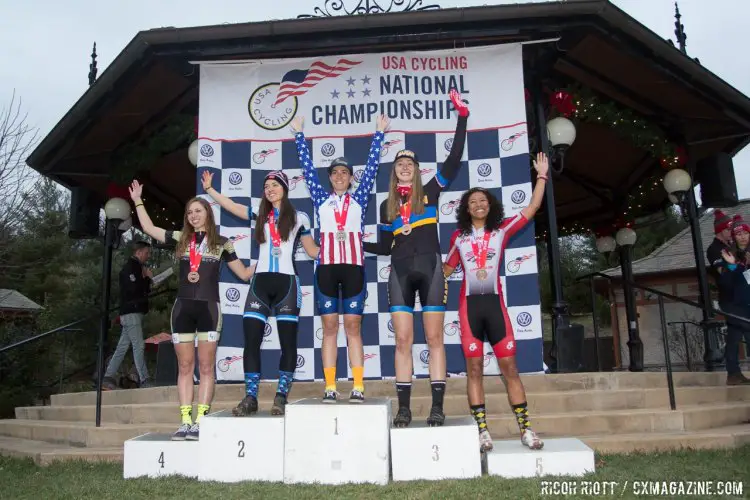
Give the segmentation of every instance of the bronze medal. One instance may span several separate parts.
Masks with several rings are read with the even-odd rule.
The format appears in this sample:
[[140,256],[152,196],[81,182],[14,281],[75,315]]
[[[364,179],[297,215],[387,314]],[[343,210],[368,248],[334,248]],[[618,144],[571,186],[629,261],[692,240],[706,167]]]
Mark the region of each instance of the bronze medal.
[[199,273],[195,271],[192,271],[188,273],[187,277],[188,281],[192,283],[196,283],[198,282],[200,278]]

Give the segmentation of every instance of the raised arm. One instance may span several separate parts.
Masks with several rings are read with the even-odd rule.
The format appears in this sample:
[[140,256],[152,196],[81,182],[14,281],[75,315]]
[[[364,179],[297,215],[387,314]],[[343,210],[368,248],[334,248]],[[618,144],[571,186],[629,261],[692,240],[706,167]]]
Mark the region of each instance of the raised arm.
[[290,129],[294,133],[296,146],[299,160],[303,173],[304,179],[312,199],[316,207],[321,206],[328,199],[328,194],[321,185],[307,145],[305,137],[302,131],[304,123],[304,118],[298,116],[293,119],[290,125]]
[[202,180],[203,188],[207,194],[219,204],[223,208],[239,218],[246,220],[252,220],[252,212],[250,207],[237,203],[232,200],[228,197],[220,193],[212,187],[212,180],[214,174],[206,170],[202,175]]
[[143,186],[136,180],[134,180],[129,188],[130,195],[135,205],[137,215],[143,231],[148,235],[160,242],[164,243],[166,239],[166,231],[162,228],[155,226],[149,216],[145,208],[141,198]]
[[376,130],[371,144],[365,169],[359,184],[353,195],[354,199],[359,203],[363,210],[363,215],[366,211],[369,199],[369,195],[376,178],[381,156],[380,153],[386,130],[389,128],[390,121],[385,115],[381,115],[377,118],[376,125]]
[[387,199],[381,203],[380,212],[380,217],[381,223],[378,225],[380,234],[378,242],[374,243],[370,242],[363,242],[363,250],[366,252],[377,255],[390,255],[394,240],[394,236],[391,223],[388,223],[385,216]]
[[461,96],[455,89],[451,89],[450,94],[450,98],[454,106],[458,113],[458,119],[450,152],[440,169],[429,183],[437,183],[438,191],[441,191],[450,185],[457,175],[461,166],[461,159],[465,145],[467,130],[467,122],[469,114],[468,106],[461,100]]
[[544,196],[549,166],[546,154],[539,152],[533,163],[535,169],[537,173],[537,180],[529,205],[521,211],[521,212],[527,220],[532,220],[541,205]]

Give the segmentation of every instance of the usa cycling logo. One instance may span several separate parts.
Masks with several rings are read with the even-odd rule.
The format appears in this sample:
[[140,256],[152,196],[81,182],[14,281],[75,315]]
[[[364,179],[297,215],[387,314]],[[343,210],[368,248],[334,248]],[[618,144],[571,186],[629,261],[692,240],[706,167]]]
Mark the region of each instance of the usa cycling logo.
[[429,351],[425,349],[426,350],[422,350],[419,356],[421,362],[426,365],[429,363]]
[[492,168],[490,164],[485,162],[486,163],[481,163],[478,167],[477,171],[479,176],[485,178],[491,175],[492,171]]
[[527,327],[531,324],[532,320],[532,317],[530,313],[526,312],[522,312],[517,315],[517,322],[520,327]]
[[263,150],[256,153],[252,155],[253,163],[260,164],[264,163],[265,159],[278,151],[278,149],[269,149],[267,150]]
[[296,368],[302,368],[305,364],[305,359],[303,355],[299,354],[298,353],[296,364]]
[[209,144],[203,144],[200,148],[200,152],[201,156],[208,158],[213,156],[214,154],[214,148]]
[[227,299],[231,302],[236,302],[240,299],[240,294],[239,290],[233,287],[226,289],[225,295]]
[[505,139],[501,141],[501,149],[504,151],[510,151],[513,147],[514,142],[521,137],[527,133],[523,131],[521,132],[515,133]]
[[232,364],[243,359],[243,356],[233,356],[227,357],[221,359],[217,361],[217,369],[222,372],[227,372]]
[[511,201],[515,204],[520,204],[524,202],[526,198],[526,193],[522,190],[515,190],[511,195]]
[[242,175],[238,172],[232,172],[229,176],[229,183],[235,186],[241,183],[242,181]]
[[321,146],[321,154],[326,157],[331,157],[335,154],[336,150],[335,146],[331,143],[326,143]]
[[530,259],[535,254],[528,254],[526,255],[522,255],[513,259],[509,261],[506,267],[509,272],[515,274],[520,270],[522,263]]
[[447,336],[453,336],[460,333],[460,325],[458,319],[444,325],[444,334]]
[[379,274],[379,276],[383,279],[388,279],[391,271],[391,267],[392,266],[388,265],[380,269]]
[[381,157],[385,157],[388,153],[390,148],[402,142],[400,139],[394,139],[392,140],[386,141],[382,144],[381,153],[380,152]]

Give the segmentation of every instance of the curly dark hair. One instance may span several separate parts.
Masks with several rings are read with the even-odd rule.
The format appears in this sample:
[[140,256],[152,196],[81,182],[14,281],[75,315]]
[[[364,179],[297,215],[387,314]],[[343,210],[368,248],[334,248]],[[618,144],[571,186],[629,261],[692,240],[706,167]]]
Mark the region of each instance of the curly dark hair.
[[468,203],[471,195],[478,192],[485,195],[489,203],[489,211],[485,223],[485,230],[490,231],[499,228],[504,218],[504,212],[502,204],[492,193],[483,188],[476,187],[468,190],[462,195],[459,206],[456,213],[457,225],[462,234],[467,235],[472,233],[472,218],[469,212]]

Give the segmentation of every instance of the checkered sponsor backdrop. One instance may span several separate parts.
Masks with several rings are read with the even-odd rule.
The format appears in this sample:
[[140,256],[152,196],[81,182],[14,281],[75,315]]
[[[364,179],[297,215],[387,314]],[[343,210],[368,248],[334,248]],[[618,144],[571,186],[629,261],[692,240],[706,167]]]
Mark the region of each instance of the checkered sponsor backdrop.
[[[439,206],[439,236],[444,257],[455,225],[455,212],[462,193],[471,186],[484,186],[502,200],[507,218],[528,206],[531,190],[520,46],[514,44],[478,49],[367,55],[227,64],[207,63],[201,64],[199,178],[205,168],[215,170],[214,187],[222,193],[257,210],[267,171],[282,168],[290,178],[290,198],[300,215],[313,223],[313,236],[317,238],[315,210],[302,175],[288,124],[295,115],[306,116],[305,134],[323,186],[329,187],[326,168],[334,157],[345,156],[354,164],[355,183],[362,175],[376,115],[367,115],[372,105],[388,114],[393,123],[381,151],[381,164],[366,214],[364,240],[377,240],[378,207],[386,197],[392,161],[398,149],[409,149],[418,153],[423,183],[435,175],[450,151],[456,120],[455,111],[439,114],[448,97],[440,85],[457,86],[471,106],[468,135],[459,175],[441,195]],[[502,271],[502,285],[517,344],[517,359],[520,372],[542,372],[542,334],[534,226],[532,222],[510,241]],[[390,270],[389,257],[366,257],[367,297],[362,326],[366,379],[394,378],[395,335],[388,310],[387,283]],[[248,286],[223,265],[220,286],[223,329],[217,356],[217,380],[236,381],[243,380],[243,337],[242,320]],[[299,246],[295,257],[302,293],[296,380],[323,380],[320,356],[322,327],[314,305],[313,280],[315,264]],[[444,335],[449,374],[465,374],[465,363],[461,350],[457,306],[462,274],[460,266],[449,280],[448,310],[445,317]],[[246,265],[257,258],[258,248],[251,238],[252,227],[212,203],[221,234],[233,240],[238,255]],[[263,379],[276,379],[280,349],[275,319],[271,318],[266,328],[261,355]],[[428,376],[428,357],[418,300],[415,312],[414,375]],[[338,375],[351,378],[343,325],[339,328]],[[499,374],[499,368],[489,345],[485,344],[485,374]],[[197,181],[198,194],[211,201]],[[327,66],[327,73],[321,78],[319,68]]]

